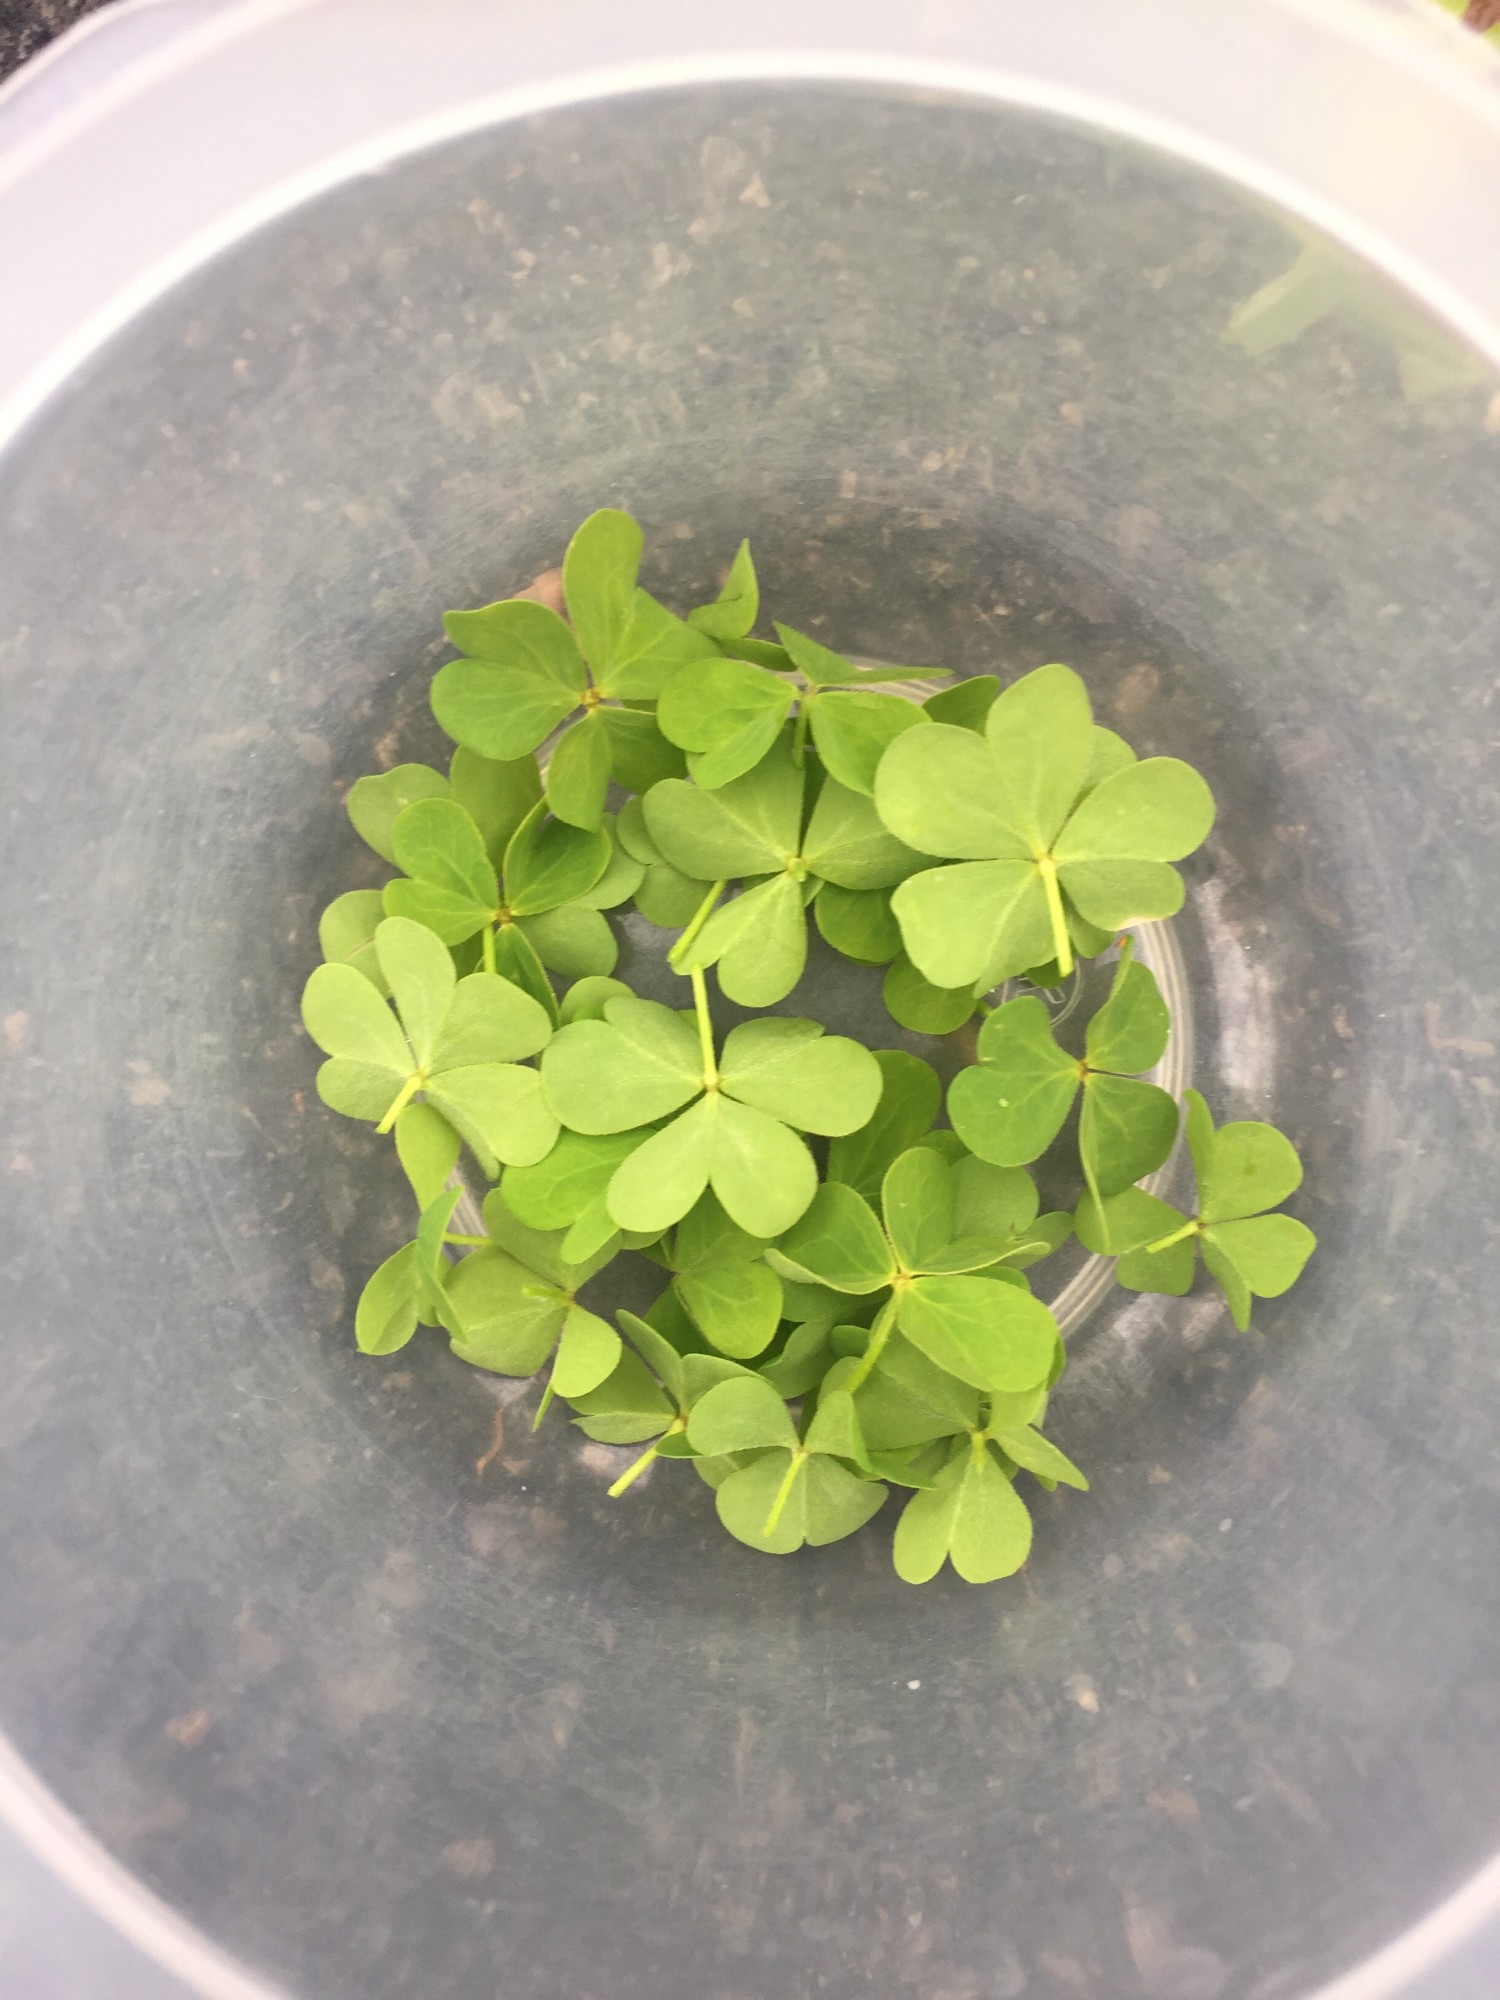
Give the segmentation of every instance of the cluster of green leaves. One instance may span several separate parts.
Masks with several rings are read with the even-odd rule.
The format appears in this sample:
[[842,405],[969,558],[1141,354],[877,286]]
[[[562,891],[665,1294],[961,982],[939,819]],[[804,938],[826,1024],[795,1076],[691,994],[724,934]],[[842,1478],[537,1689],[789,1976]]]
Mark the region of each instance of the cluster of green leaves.
[[[1305,1225],[1274,1211],[1301,1180],[1296,1152],[1274,1127],[1213,1122],[1196,1092],[1185,1098],[1198,1211],[1189,1218],[1142,1186],[1174,1151],[1179,1105],[1150,1077],[1169,1045],[1169,1010],[1124,927],[1180,906],[1179,861],[1210,829],[1213,803],[1198,774],[1172,758],[1143,759],[1095,721],[1079,677],[1054,664],[1003,687],[987,675],[914,699],[936,670],[860,667],[786,624],[757,640],[758,581],[743,544],[716,599],[679,619],[638,586],[641,534],[628,516],[606,509],[579,528],[562,568],[568,616],[516,599],[447,617],[457,657],[436,674],[432,708],[457,745],[447,769],[404,763],[350,789],[350,821],[395,875],[330,905],[302,1006],[325,1103],[391,1134],[416,1201],[417,1229],[370,1277],[355,1313],[360,1348],[387,1355],[434,1326],[466,1363],[510,1376],[547,1372],[537,1422],[559,1396],[591,1440],[641,1450],[611,1489],[621,1493],[658,1460],[687,1459],[713,1491],[724,1528],[750,1547],[777,1555],[851,1535],[900,1492],[894,1565],[912,1583],[951,1566],[973,1583],[1010,1575],[1026,1559],[1033,1529],[1017,1480],[1085,1487],[1086,1479],[1040,1428],[1065,1357],[1053,1315],[1028,1274],[1076,1235],[1132,1289],[1185,1293],[1201,1256],[1243,1328],[1253,1299],[1285,1291],[1314,1247]],[[769,1009],[792,996],[808,962],[810,914],[824,940],[854,963],[884,969],[884,1001],[901,1026],[939,1036],[982,1016],[971,1062],[944,1091],[932,1065],[905,1050],[870,1049],[797,1015],[762,1013],[719,1035],[707,981],[742,1008]],[[677,936],[667,955],[690,1006],[641,998],[620,978],[614,913],[625,911]],[[1101,952],[1117,954],[1109,996],[1087,1022],[1080,1054],[1060,1044],[1044,993]],[[1028,1166],[1054,1152],[1076,1103],[1077,1210],[1044,1212]],[[623,1253],[661,1272],[650,1311],[603,1316],[601,1274]],[[464,1148],[489,1186],[475,1233],[455,1230]],[[1033,989],[994,1004],[994,987],[1019,977]]]

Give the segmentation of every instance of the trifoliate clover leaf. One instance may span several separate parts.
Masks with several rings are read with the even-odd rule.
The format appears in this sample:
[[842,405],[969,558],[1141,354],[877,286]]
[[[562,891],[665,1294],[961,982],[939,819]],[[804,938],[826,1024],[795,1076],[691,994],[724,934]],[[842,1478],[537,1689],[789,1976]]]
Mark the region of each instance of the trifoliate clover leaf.
[[975,981],[987,987],[1055,956],[1064,975],[1074,963],[1068,907],[1092,924],[1116,927],[1176,913],[1184,896],[1181,878],[1170,864],[1199,846],[1213,822],[1213,799],[1199,774],[1175,758],[1128,763],[1089,788],[1096,733],[1084,684],[1067,667],[1039,667],[1002,692],[987,713],[984,735],[940,723],[899,736],[881,760],[874,792],[882,820],[907,845],[955,863],[910,876],[892,897],[908,954],[925,977],[944,987]]
[[484,972],[457,979],[449,953],[427,928],[396,916],[381,923],[374,939],[380,967],[395,1002],[395,1014],[365,977],[348,965],[322,965],[312,975],[303,994],[303,1020],[311,1037],[330,1057],[318,1071],[318,1093],[333,1109],[386,1130],[420,1091],[469,1145],[488,1174],[495,1175],[502,1160],[517,1164],[542,1158],[556,1139],[559,1124],[546,1104],[539,1075],[518,1061],[543,1049],[551,1030],[544,1011],[509,981]]
[[1204,1264],[1223,1289],[1237,1329],[1248,1330],[1253,1297],[1280,1297],[1299,1277],[1317,1243],[1309,1227],[1289,1215],[1268,1213],[1295,1191],[1303,1179],[1300,1160],[1290,1141],[1276,1127],[1257,1121],[1235,1121],[1215,1130],[1206,1104],[1198,1091],[1185,1092],[1186,1129],[1198,1187],[1198,1214],[1188,1217],[1134,1188],[1096,1206],[1086,1197],[1078,1212],[1078,1234],[1089,1249],[1106,1240],[1120,1253],[1115,1275],[1126,1288],[1182,1294],[1191,1283],[1195,1246],[1202,1252]]
[[395,820],[408,805],[419,799],[448,796],[449,782],[442,773],[424,764],[407,763],[378,774],[366,775],[355,781],[348,794],[344,806],[355,831],[384,861],[396,863],[392,838]]
[[782,742],[749,773],[713,791],[676,780],[657,786],[645,801],[645,824],[658,850],[681,874],[719,883],[737,877],[764,877],[708,917],[677,961],[685,968],[715,966],[725,996],[747,1006],[768,1006],[789,994],[804,970],[807,948],[806,900],[828,882],[849,890],[887,887],[920,863],[881,826],[872,803],[829,778],[823,783],[804,835],[802,821],[805,775]]
[[562,571],[572,628],[547,606],[521,599],[503,600],[479,610],[449,613],[444,620],[448,638],[465,657],[447,664],[434,679],[431,705],[440,724],[459,744],[493,759],[510,760],[530,755],[560,725],[574,718],[554,748],[546,778],[547,797],[556,817],[586,829],[599,826],[610,780],[630,758],[640,760],[657,729],[651,717],[616,704],[653,702],[676,669],[712,649],[712,642],[667,611],[636,584],[642,539],[637,524],[616,510],[601,510],[584,522],[570,544]]
[[615,1171],[605,1200],[620,1228],[654,1235],[682,1219],[710,1185],[732,1220],[754,1237],[775,1238],[805,1209],[816,1184],[816,1168],[800,1132],[831,1134],[855,1129],[868,1118],[881,1088],[880,1070],[866,1049],[844,1038],[824,1036],[818,1024],[780,1019],[756,1020],[732,1031],[716,1059],[704,1011],[701,1035],[659,1002],[620,999],[606,1003],[604,1021],[579,1021],[559,1031],[549,1046],[543,1078],[549,1101],[561,1122],[573,1131],[601,1133],[668,1120]]
[[718,1486],[717,1509],[722,1524],[745,1545],[770,1553],[787,1554],[806,1543],[820,1546],[851,1534],[873,1516],[885,1499],[885,1487],[863,1480],[839,1460],[864,1457],[851,1399],[845,1392],[821,1397],[805,1436],[800,1439],[782,1397],[761,1377],[728,1380],[711,1389],[693,1408],[686,1427],[689,1444],[706,1458],[758,1454]]
[[[454,799],[438,798],[417,801],[400,815],[394,833],[395,856],[405,874],[385,886],[386,913],[420,922],[450,946],[480,934],[488,967],[514,976],[512,962],[497,959],[498,932],[518,928],[532,955],[564,976],[607,975],[615,965],[619,949],[605,917],[589,902],[613,871],[615,850],[604,827],[591,832],[546,817],[542,802],[530,809],[506,845],[502,876],[496,872],[477,824]],[[517,981],[532,991],[535,981]]]
[[953,1168],[929,1149],[918,1146],[899,1156],[886,1173],[883,1185],[884,1228],[866,1201],[843,1183],[829,1181],[820,1186],[802,1217],[766,1253],[767,1263],[785,1276],[857,1295],[892,1288],[892,1297],[873,1328],[854,1387],[872,1371],[896,1329],[938,1367],[977,1388],[1011,1393],[1043,1385],[1054,1360],[1059,1336],[1050,1311],[1021,1287],[970,1273],[996,1265],[1006,1256],[1012,1233],[1003,1224],[994,1234],[957,1238],[958,1199]]
[[562,1232],[538,1232],[519,1222],[498,1190],[485,1197],[484,1221],[494,1247],[476,1250],[459,1262],[448,1281],[447,1295],[457,1321],[451,1344],[459,1358],[492,1372],[522,1376],[535,1373],[556,1348],[547,1394],[582,1395],[605,1381],[619,1362],[621,1347],[618,1335],[604,1320],[577,1303],[576,1292],[608,1258],[609,1253],[575,1266],[561,1256]]
[[948,1095],[949,1116],[966,1146],[981,1159],[1009,1167],[1036,1160],[1056,1138],[1081,1088],[1079,1148],[1086,1181],[1102,1197],[1118,1193],[1163,1165],[1175,1140],[1179,1116],[1173,1097],[1157,1086],[1140,1080],[1136,1072],[1156,1066],[1165,1052],[1171,1022],[1152,972],[1133,959],[1127,939],[1108,999],[1089,1022],[1083,1061],[1057,1046],[1047,1006],[1036,994],[1004,1002],[989,1014],[979,1032],[976,1063],[955,1076]]
[[[767,665],[746,657],[697,661],[679,671],[662,691],[657,719],[664,734],[688,752],[689,771],[704,790],[714,790],[752,771],[771,749],[795,708],[799,746],[808,731],[828,773],[853,792],[870,795],[878,761],[893,738],[928,720],[920,706],[900,696],[870,692],[871,685],[928,677],[936,671],[896,667],[860,668],[793,629],[778,625],[782,648],[766,650]],[[729,647],[742,656],[750,650],[741,643]]]

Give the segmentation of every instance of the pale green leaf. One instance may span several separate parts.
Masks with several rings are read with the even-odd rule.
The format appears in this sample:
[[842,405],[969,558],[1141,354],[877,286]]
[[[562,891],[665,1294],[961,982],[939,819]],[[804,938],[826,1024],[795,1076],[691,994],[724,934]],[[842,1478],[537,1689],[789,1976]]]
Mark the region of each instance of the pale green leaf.
[[1104,1196],[1116,1195],[1164,1164],[1176,1139],[1179,1109],[1171,1095],[1154,1085],[1133,1078],[1093,1072],[1086,1077],[1079,1129],[1080,1157],[1098,1192]]
[[711,1455],[779,1446],[795,1447],[796,1430],[782,1397],[760,1376],[740,1376],[719,1383],[694,1404],[688,1423],[688,1440],[695,1450]]
[[572,903],[517,920],[542,963],[564,978],[603,977],[612,972],[618,960],[618,940],[602,912],[580,903]]
[[1051,944],[1051,927],[1042,877],[1030,860],[1001,859],[970,862],[925,870],[904,880],[892,894],[892,908],[900,926],[906,952],[920,973],[936,986],[951,988],[981,983],[988,987],[1042,962]]
[[706,923],[682,963],[685,969],[717,966],[719,985],[726,997],[746,1007],[766,1007],[786,998],[802,975],[807,955],[807,931],[801,884],[782,872],[720,906]]
[[317,967],[307,982],[302,998],[302,1019],[309,1036],[325,1053],[390,1074],[397,1088],[414,1066],[412,1052],[391,1009],[368,979],[349,965],[327,964]]
[[572,723],[561,735],[552,749],[545,773],[545,794],[548,806],[558,819],[586,830],[598,829],[602,821],[611,773],[611,746],[598,710]]
[[384,1355],[398,1351],[410,1342],[419,1322],[419,1288],[415,1268],[416,1244],[407,1243],[378,1267],[361,1292],[355,1314],[355,1334],[358,1347],[368,1355]]
[[1004,1166],[1021,1166],[1039,1157],[1060,1130],[1080,1085],[1080,1064],[1056,1045],[1046,1004],[1034,994],[1004,1002],[987,1016],[978,1039],[978,1063],[958,1073],[949,1089],[948,1108],[953,1127],[970,1151],[983,1160]]
[[411,763],[397,766],[386,772],[359,777],[350,789],[345,803],[348,816],[357,833],[383,859],[393,864],[396,860],[393,842],[394,823],[401,812],[416,800],[447,795],[450,782],[427,765]]
[[[675,1012],[659,1003],[624,997],[606,1002],[604,1021],[578,1020],[559,1030],[543,1053],[541,1071],[549,1099],[562,1123],[577,1132],[595,1133],[623,1131],[653,1122],[684,1105],[703,1088],[703,1061],[696,1034]],[[651,1225],[630,1223],[617,1216],[623,1226],[637,1228]]]
[[536,1070],[519,1065],[488,1063],[450,1069],[429,1080],[428,1097],[468,1143],[488,1175],[495,1176],[500,1165],[528,1165],[543,1158],[558,1138],[559,1124],[543,1093],[541,1080]]
[[898,735],[882,757],[875,781],[875,800],[882,822],[903,842],[922,853],[953,859],[989,860],[1007,857],[1030,860],[1030,850],[1007,818],[995,761],[988,740],[965,728],[936,723]]
[[977,1387],[1008,1392],[1026,1390],[1044,1382],[1054,1356],[1057,1333],[1050,1311],[1039,1301],[1012,1285],[994,1283],[982,1276],[925,1276],[912,1281],[901,1294],[898,1322],[903,1335],[940,1367]]
[[804,1213],[767,1253],[767,1260],[777,1271],[849,1294],[869,1294],[888,1286],[895,1269],[894,1259],[876,1217],[865,1199],[851,1188],[835,1180],[821,1183]]
[[616,509],[599,509],[583,522],[570,540],[563,562],[563,588],[569,616],[579,644],[597,679],[602,680],[621,649],[632,615],[643,540],[641,530],[628,514]]
[[920,1058],[900,1050],[879,1050],[872,1052],[882,1078],[881,1094],[869,1118],[852,1133],[834,1139],[828,1153],[828,1178],[845,1183],[870,1198],[877,1196],[886,1169],[894,1158],[931,1129],[942,1103],[942,1088],[934,1069]]
[[989,710],[1000,690],[998,676],[982,674],[967,678],[926,698],[922,706],[931,721],[964,728],[983,735]]
[[818,696],[808,701],[810,732],[815,746],[830,777],[857,794],[873,795],[876,771],[889,744],[908,730],[931,721],[917,704],[900,696],[870,692],[839,691]]
[[612,773],[617,784],[630,792],[643,793],[667,778],[683,778],[687,767],[683,752],[662,735],[654,714],[631,708],[603,707],[597,710],[610,749]]
[[[792,1023],[782,1020],[754,1020],[730,1031],[718,1064],[724,1090],[732,1096],[801,1130],[832,1137],[857,1131],[873,1115],[884,1085],[883,1071],[869,1051],[849,1038],[819,1034],[815,1023]],[[813,1033],[790,1034],[792,1027]],[[775,1236],[773,1228],[759,1233]]]
[[451,1341],[458,1358],[493,1372],[514,1376],[530,1376],[543,1364],[555,1343],[568,1308],[562,1296],[538,1297],[537,1274],[500,1248],[480,1250],[460,1260],[448,1282],[448,1296],[462,1329]]
[[513,834],[541,796],[541,779],[534,755],[507,761],[490,759],[460,745],[455,751],[449,765],[449,787],[452,798],[466,811],[480,831],[491,863],[498,870]]
[[1088,774],[1093,747],[1093,726],[1089,698],[1080,677],[1065,665],[1053,664],[1038,668],[1002,691],[987,713],[985,732],[996,776],[996,809],[1030,854],[1048,852]]
[[882,1187],[882,1207],[886,1231],[903,1267],[908,1271],[924,1271],[948,1246],[954,1237],[955,1199],[952,1168],[928,1148],[916,1147],[899,1155],[886,1172]]
[[541,803],[525,817],[507,848],[503,872],[505,904],[512,916],[538,915],[583,895],[599,881],[609,865],[612,843],[603,828],[583,829],[546,817]]
[[801,849],[807,866],[816,875],[847,890],[869,890],[890,888],[923,865],[923,859],[899,841],[884,828],[872,800],[829,776],[822,785]]
[[511,1063],[540,1052],[553,1032],[544,1007],[511,981],[494,973],[475,972],[458,981],[428,1057],[428,1067],[434,1074],[478,1064]]
[[629,1131],[602,1135],[587,1135],[565,1130],[542,1160],[528,1166],[508,1168],[503,1181],[504,1198],[516,1217],[533,1229],[544,1230],[568,1229],[604,1194],[615,1170],[642,1141],[644,1134]]
[[743,639],[754,625],[759,611],[759,590],[748,540],[742,540],[717,597],[711,604],[700,607],[689,613],[687,622],[719,642]]
[[567,1307],[550,1382],[556,1392],[570,1399],[599,1387],[611,1374],[621,1357],[621,1342],[614,1329],[598,1316],[575,1304]]
[[1151,969],[1133,960],[1128,939],[1107,1000],[1090,1019],[1086,1033],[1086,1059],[1092,1068],[1135,1076],[1155,1066],[1164,1057],[1170,1032],[1170,1015]]
[[427,1210],[444,1189],[457,1163],[461,1143],[458,1135],[434,1105],[414,1101],[403,1108],[392,1128],[399,1160],[415,1195],[419,1210]]
[[647,830],[665,859],[684,874],[707,881],[778,872],[798,853],[804,778],[780,748],[746,775],[712,791],[675,779],[656,786],[644,801]]
[[444,627],[453,645],[473,656],[448,663],[436,674],[431,691],[432,709],[441,727],[461,745],[497,761],[513,761],[531,754],[578,704],[588,684],[578,646],[564,621],[546,606],[527,600],[509,599],[474,612],[447,613]]
[[374,949],[374,933],[384,914],[382,893],[378,890],[354,890],[335,898],[321,914],[318,928],[319,944],[325,962],[350,964],[370,981],[383,998],[388,992]]

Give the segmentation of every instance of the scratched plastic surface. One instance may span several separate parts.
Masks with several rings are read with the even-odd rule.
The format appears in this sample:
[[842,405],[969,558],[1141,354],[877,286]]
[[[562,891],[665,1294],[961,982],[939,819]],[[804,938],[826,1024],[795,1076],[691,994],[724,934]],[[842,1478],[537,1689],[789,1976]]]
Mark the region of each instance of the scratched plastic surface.
[[[1493,1355],[1495,1028],[1494,530],[1500,499],[1484,372],[1411,309],[1230,189],[1144,152],[1020,115],[850,90],[743,88],[601,104],[478,135],[325,195],[188,279],[115,339],[0,461],[4,985],[0,1721],[46,1783],[148,1885],[261,1976],[308,2000],[812,2000],[1297,2000],[1378,1948],[1486,1862],[1500,1838],[1500,1377]],[[596,503],[628,504],[648,526],[651,587],[687,603],[748,533],[778,615],[860,653],[1008,674],[1060,657],[1087,676],[1103,721],[1208,773],[1222,812],[1173,933],[1195,1080],[1223,1115],[1272,1117],[1296,1138],[1321,1249],[1303,1284],[1237,1337],[1213,1292],[1167,1302],[1100,1288],[1078,1317],[1055,1428],[1096,1489],[1039,1501],[1036,1552],[1010,1587],[906,1589],[889,1570],[890,1507],[855,1543],[777,1563],[728,1542],[690,1471],[666,1466],[616,1505],[609,1457],[427,1338],[380,1363],[353,1351],[353,1299],[404,1228],[403,1194],[383,1148],[317,1105],[295,1007],[326,900],[379,874],[343,820],[341,790],[372,763],[438,751],[424,701],[444,608],[521,587]],[[793,1003],[892,1041],[865,985],[817,963]],[[1299,261],[1317,312],[1263,291]],[[660,977],[634,937],[626,976]]]

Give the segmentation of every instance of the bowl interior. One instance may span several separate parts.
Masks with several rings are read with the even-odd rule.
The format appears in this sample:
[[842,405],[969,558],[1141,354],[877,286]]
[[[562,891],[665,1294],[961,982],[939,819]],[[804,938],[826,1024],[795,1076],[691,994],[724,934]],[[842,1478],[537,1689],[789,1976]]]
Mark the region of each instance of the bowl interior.
[[[0,885],[6,1383],[0,1406],[0,1721],[61,1798],[153,1887],[251,1964],[306,1996],[765,1996],[1280,1998],[1353,1965],[1476,1868],[1499,1826],[1499,1383],[1492,1343],[1496,827],[1491,666],[1496,459],[1482,369],[1407,302],[1230,187],[1083,130],[958,102],[849,89],[756,87],[604,102],[489,131],[346,186],[238,245],[139,318],[0,459],[6,857]],[[906,1589],[889,1570],[889,1508],[855,1543],[774,1563],[726,1541],[692,1472],[668,1465],[610,1504],[611,1456],[425,1339],[384,1363],[354,1353],[352,1306],[367,1272],[404,1237],[405,1199],[379,1142],[320,1108],[295,1008],[325,901],[381,874],[343,819],[341,792],[364,769],[439,749],[425,701],[444,609],[520,588],[597,504],[628,505],[648,527],[648,583],[669,601],[694,601],[747,533],[776,614],[854,652],[1007,674],[1063,658],[1137,748],[1188,756],[1215,786],[1221,816],[1167,945],[1182,963],[1192,1075],[1222,1116],[1271,1117],[1296,1139],[1321,1250],[1300,1287],[1237,1337],[1215,1292],[1173,1301],[1101,1290],[1078,1316],[1055,1428],[1095,1491],[1041,1500],[1032,1562],[1010,1587]],[[787,1006],[955,1060],[878,1022],[872,991],[819,959]]]

